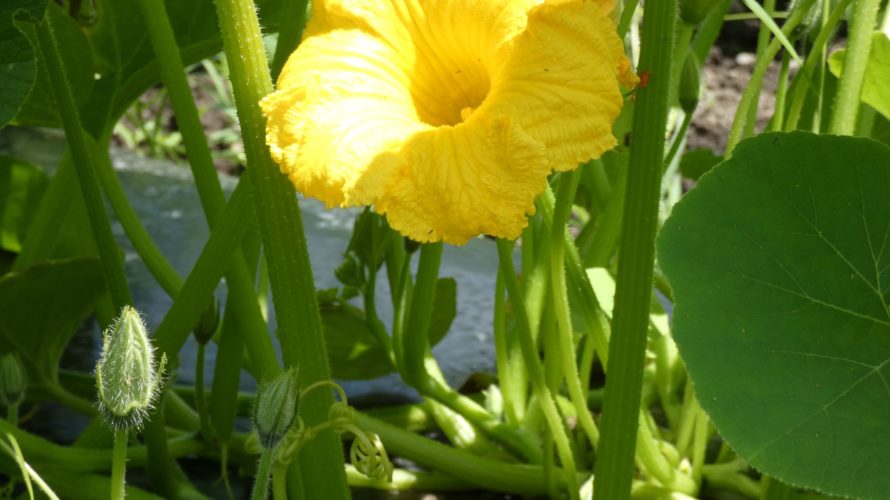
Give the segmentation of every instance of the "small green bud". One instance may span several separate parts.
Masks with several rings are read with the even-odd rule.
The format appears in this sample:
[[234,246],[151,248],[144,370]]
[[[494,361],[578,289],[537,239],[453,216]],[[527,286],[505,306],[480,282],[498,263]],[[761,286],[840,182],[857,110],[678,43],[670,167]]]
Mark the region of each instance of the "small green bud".
[[220,317],[220,309],[218,299],[213,296],[212,301],[204,311],[193,331],[196,341],[200,344],[205,345],[211,340],[219,325]]
[[260,386],[258,391],[254,408],[254,425],[257,431],[260,443],[263,448],[273,450],[284,438],[297,421],[300,403],[300,391],[298,370],[291,368],[270,381]]
[[364,281],[359,263],[357,259],[350,255],[346,255],[340,265],[334,271],[336,277],[342,284],[355,287],[361,287]]
[[0,401],[5,406],[17,405],[23,401],[27,385],[25,372],[17,356],[12,353],[8,353],[0,358]]
[[688,25],[695,26],[702,22],[714,6],[718,4],[718,0],[680,0],[680,15],[683,22]]
[[96,376],[99,410],[113,428],[118,429],[141,428],[160,388],[160,378],[157,372],[163,372],[166,359],[162,359],[160,368],[156,367],[153,349],[149,341],[147,329],[138,312],[132,307],[128,305],[123,307],[119,316],[103,335],[103,345],[101,355],[96,368]]
[[700,64],[696,55],[690,50],[685,59],[680,78],[679,85],[678,96],[681,107],[686,114],[693,113],[698,104],[700,92],[700,79],[701,71]]

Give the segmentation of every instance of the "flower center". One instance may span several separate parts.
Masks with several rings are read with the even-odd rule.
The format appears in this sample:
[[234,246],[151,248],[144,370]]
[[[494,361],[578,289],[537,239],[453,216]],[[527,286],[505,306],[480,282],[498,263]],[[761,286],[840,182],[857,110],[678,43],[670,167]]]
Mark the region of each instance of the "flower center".
[[490,87],[489,73],[481,59],[468,51],[457,50],[429,52],[418,48],[417,60],[412,78],[411,94],[418,116],[423,122],[433,126],[456,125],[467,120],[482,103],[488,94]]

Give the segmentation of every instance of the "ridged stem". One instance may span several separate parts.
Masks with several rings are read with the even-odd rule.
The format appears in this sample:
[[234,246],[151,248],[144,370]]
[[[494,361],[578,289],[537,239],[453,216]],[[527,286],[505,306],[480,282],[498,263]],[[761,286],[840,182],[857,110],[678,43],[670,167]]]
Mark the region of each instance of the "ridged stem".
[[654,261],[654,242],[657,226],[659,197],[665,142],[665,133],[673,59],[673,51],[677,20],[677,0],[662,0],[648,3],[643,19],[641,56],[638,71],[651,74],[648,87],[638,89],[635,111],[622,232],[621,255],[618,267],[617,285],[601,431],[601,435],[595,467],[594,498],[598,500],[619,500],[629,498],[632,479],[638,425]]
[[[301,378],[306,385],[331,378],[323,332],[301,215],[294,188],[272,160],[265,145],[265,121],[258,102],[272,91],[272,83],[255,4],[252,0],[218,0],[216,4],[225,52],[230,66],[232,83],[248,161],[247,175],[252,181],[253,197],[268,265],[283,359],[287,366],[299,366]],[[324,432],[305,445],[299,456],[305,492],[316,498],[336,499],[349,497],[340,442],[334,432]],[[301,402],[301,411],[306,424],[311,427],[326,420],[333,396],[327,391],[316,391]]]
[[554,441],[560,459],[565,470],[565,483],[570,498],[579,499],[579,487],[575,470],[575,463],[567,433],[559,414],[552,395],[546,384],[545,375],[532,334],[523,296],[519,288],[513,263],[512,242],[498,238],[497,243],[500,271],[510,299],[516,319],[517,331],[524,361],[529,373],[529,379]]

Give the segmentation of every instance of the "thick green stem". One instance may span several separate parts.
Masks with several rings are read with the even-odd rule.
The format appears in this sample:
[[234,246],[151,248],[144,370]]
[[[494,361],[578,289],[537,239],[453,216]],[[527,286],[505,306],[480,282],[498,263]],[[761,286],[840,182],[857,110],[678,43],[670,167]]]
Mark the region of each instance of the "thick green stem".
[[123,306],[133,302],[124,272],[123,262],[112,232],[92,158],[64,66],[59,54],[53,32],[51,15],[46,17],[37,30],[40,51],[45,62],[53,93],[63,125],[71,152],[78,181],[88,213],[106,281],[114,303],[114,308],[119,311]]
[[114,438],[114,442],[111,473],[111,492],[110,496],[111,500],[123,500],[125,493],[125,475],[127,454],[128,434],[128,430],[116,430]]
[[[186,77],[186,73],[163,0],[140,0],[139,4],[148,29],[149,36],[157,54],[157,59],[185,144],[191,168],[208,225],[213,229],[222,218],[226,202],[196,106]],[[248,337],[247,346],[254,366],[269,366],[269,373],[274,373],[278,365],[259,306],[253,292],[253,281],[242,252],[235,250],[233,263],[226,276],[230,291],[229,302],[236,309],[241,329],[226,331]],[[236,366],[225,368],[237,371]]]
[[[300,210],[294,188],[271,159],[265,144],[265,121],[258,102],[273,90],[255,4],[252,0],[218,0],[216,4],[225,51],[230,66],[232,83],[248,161],[247,177],[251,178],[255,205],[269,271],[283,359],[287,366],[299,366],[301,377],[306,384],[331,378],[314,283]],[[332,432],[324,432],[303,447],[300,461],[305,491],[313,497],[333,499],[348,498],[349,494],[345,476],[342,451],[337,436]],[[318,391],[301,402],[302,417],[310,427],[326,420],[332,397],[328,391]]]
[[649,72],[651,76],[648,87],[638,90],[634,119],[633,142],[628,169],[628,181],[622,230],[622,253],[618,268],[617,285],[603,415],[601,426],[602,433],[595,470],[594,498],[598,500],[616,500],[629,498],[633,472],[634,455],[640,403],[654,260],[654,240],[657,227],[659,192],[662,171],[672,58],[677,19],[677,0],[663,0],[647,5],[642,28],[642,48],[639,70]]
[[405,330],[402,336],[403,345],[402,350],[406,382],[415,387],[423,388],[426,384],[429,377],[424,366],[424,360],[429,349],[428,331],[435,297],[436,286],[443,247],[443,243],[432,243],[421,246],[420,257],[413,296]]
[[498,238],[497,243],[500,271],[512,304],[517,324],[517,332],[525,364],[529,372],[529,377],[534,394],[537,398],[556,446],[558,454],[565,470],[565,480],[570,498],[575,499],[579,498],[579,487],[575,470],[575,464],[566,430],[557,410],[553,397],[546,385],[544,371],[532,335],[522,293],[520,292],[512,259],[513,254],[511,242]]
[[855,131],[857,115],[860,103],[860,96],[871,47],[872,33],[875,27],[880,0],[857,0],[855,3],[848,35],[847,49],[844,58],[844,70],[839,82],[831,117],[829,132],[836,135],[853,135]]

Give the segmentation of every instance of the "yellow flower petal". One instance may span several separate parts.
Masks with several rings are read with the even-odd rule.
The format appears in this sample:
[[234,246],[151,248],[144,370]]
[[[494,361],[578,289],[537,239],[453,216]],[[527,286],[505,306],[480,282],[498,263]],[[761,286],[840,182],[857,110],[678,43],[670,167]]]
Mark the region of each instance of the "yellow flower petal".
[[371,205],[386,216],[393,228],[416,240],[461,243],[480,233],[512,238],[520,234],[550,171],[574,169],[578,163],[598,156],[615,144],[610,128],[622,105],[619,83],[634,81],[610,16],[615,2],[608,0],[313,0],[313,13],[304,41],[284,67],[276,91],[261,102],[267,118],[267,139],[273,156],[301,192],[332,205]]
[[532,9],[528,15],[528,25],[509,48],[508,59],[496,78],[501,84],[493,87],[489,99],[492,108],[486,112],[513,116],[528,134],[544,143],[553,170],[572,170],[580,163],[598,157],[615,145],[616,141],[611,132],[611,126],[621,109],[623,98],[616,83],[622,66],[627,64],[622,45],[606,12],[594,2],[569,1],[556,4],[546,4]]
[[534,199],[546,186],[546,176],[550,172],[543,145],[530,137],[507,117],[486,118],[475,115],[468,121],[453,127],[439,127],[414,135],[397,155],[402,165],[396,170],[393,184],[376,204],[375,209],[386,215],[391,226],[412,239],[422,242],[441,240],[453,244],[462,244],[478,233],[516,239],[527,223],[526,214],[534,213]]
[[405,138],[424,126],[417,118],[408,88],[410,81],[399,64],[401,60],[391,47],[365,33],[355,30],[336,30],[325,35],[306,39],[291,57],[282,72],[277,91],[263,99],[261,105],[267,117],[267,140],[273,158],[301,192],[320,199],[330,206],[372,204],[385,188],[389,163],[379,154],[400,148]]

